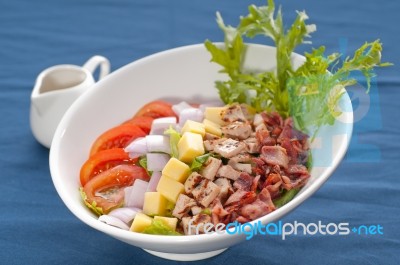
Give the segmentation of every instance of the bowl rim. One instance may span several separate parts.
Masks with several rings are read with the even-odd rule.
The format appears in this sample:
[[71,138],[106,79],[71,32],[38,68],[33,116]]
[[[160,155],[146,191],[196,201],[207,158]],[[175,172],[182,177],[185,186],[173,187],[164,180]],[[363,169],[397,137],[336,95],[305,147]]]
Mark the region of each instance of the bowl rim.
[[[77,99],[66,112],[57,128],[50,148],[49,161],[50,171],[53,183],[59,196],[70,211],[79,219],[91,227],[110,235],[127,241],[131,241],[148,243],[169,244],[179,244],[183,245],[188,242],[194,243],[202,242],[206,240],[226,240],[232,236],[225,231],[221,233],[194,235],[176,236],[152,235],[123,230],[106,224],[89,215],[83,210],[84,204],[78,205],[75,198],[67,193],[63,188],[63,181],[59,174],[55,161],[59,161],[60,151],[58,146],[66,130],[66,126],[72,118],[72,115],[77,108],[85,102],[85,98],[87,98],[98,89],[90,89]],[[346,153],[351,139],[353,128],[353,111],[350,99],[348,97],[349,104],[351,111],[347,111],[346,120],[346,132],[349,137],[347,143],[339,145],[338,153],[332,161],[332,165],[322,172],[314,182],[305,190],[301,189],[301,192],[286,204],[270,213],[248,223],[254,224],[259,221],[264,224],[274,221],[290,212],[297,207],[317,191],[328,179],[340,163]],[[186,45],[158,52],[144,57],[127,64],[116,70],[95,84],[94,86],[102,86],[104,81],[110,78],[116,78],[129,68],[159,57],[173,54],[188,50],[205,48],[203,43],[198,44]],[[258,47],[263,49],[276,50],[274,46],[260,44],[246,43],[247,47]],[[305,61],[305,57],[293,52],[293,56]],[[348,98],[347,90],[343,96]],[[216,43],[220,45],[223,43]]]

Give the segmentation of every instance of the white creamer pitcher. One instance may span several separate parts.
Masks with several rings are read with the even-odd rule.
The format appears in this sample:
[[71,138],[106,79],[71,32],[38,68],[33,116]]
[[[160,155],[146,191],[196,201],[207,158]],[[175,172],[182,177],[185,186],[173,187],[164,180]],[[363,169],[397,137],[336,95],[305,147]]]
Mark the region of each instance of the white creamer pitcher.
[[100,66],[99,80],[110,72],[110,64],[107,58],[97,55],[89,59],[83,66],[71,65],[68,64],[58,65],[48,68],[40,73],[37,79],[31,95],[30,123],[32,132],[37,141],[49,148],[51,144],[54,133],[61,119],[67,110],[76,99],[92,86],[95,84],[93,73],[98,66]]

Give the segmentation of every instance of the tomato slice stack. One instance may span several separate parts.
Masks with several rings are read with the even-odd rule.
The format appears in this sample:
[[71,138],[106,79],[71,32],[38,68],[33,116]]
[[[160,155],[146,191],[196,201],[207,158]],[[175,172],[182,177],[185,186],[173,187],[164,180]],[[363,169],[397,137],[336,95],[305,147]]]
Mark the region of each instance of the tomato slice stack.
[[138,158],[132,159],[123,149],[137,138],[146,136],[150,131],[153,120],[157,118],[164,117],[176,116],[172,109],[171,104],[163,101],[154,101],[145,105],[130,119],[119,125],[108,130],[99,136],[92,145],[88,159],[82,166],[80,172],[80,180],[85,196],[84,200],[87,205],[96,205],[96,208],[102,208],[102,213],[106,214],[112,210],[123,205],[124,197],[123,189],[128,186],[132,185],[136,179],[140,179],[148,181],[150,177],[145,169],[138,165]]

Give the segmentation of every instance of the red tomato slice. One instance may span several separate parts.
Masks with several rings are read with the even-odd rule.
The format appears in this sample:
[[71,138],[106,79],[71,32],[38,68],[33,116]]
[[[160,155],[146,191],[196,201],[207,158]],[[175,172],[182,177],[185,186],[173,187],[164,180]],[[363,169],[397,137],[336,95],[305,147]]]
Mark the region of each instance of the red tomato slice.
[[136,113],[135,117],[142,116],[152,117],[152,118],[156,119],[156,118],[176,116],[172,109],[172,105],[171,104],[164,101],[163,101],[157,100],[159,101],[153,101],[145,105]]
[[134,117],[124,122],[123,124],[132,124],[136,125],[140,128],[147,134],[149,134],[151,129],[152,123],[154,119],[153,117],[145,116],[137,116],[139,117]]
[[86,203],[92,205],[94,201],[97,207],[102,208],[103,213],[107,215],[111,210],[121,206],[124,201],[124,188],[133,184],[136,179],[141,179],[145,181],[149,181],[149,177],[145,170],[142,167],[134,165],[119,165],[99,174],[86,183],[83,189],[86,195]]
[[146,136],[142,129],[137,126],[133,124],[123,124],[116,127],[110,129],[99,136],[93,144],[90,152],[90,156],[91,156],[99,151],[108,149],[117,148],[123,148],[127,146],[130,142],[137,138]]
[[121,148],[116,148],[110,149],[100,151],[96,153],[92,156],[85,162],[81,168],[80,173],[80,180],[82,187],[92,178],[100,173],[118,165],[125,164],[135,164],[138,159],[131,159],[128,154]]

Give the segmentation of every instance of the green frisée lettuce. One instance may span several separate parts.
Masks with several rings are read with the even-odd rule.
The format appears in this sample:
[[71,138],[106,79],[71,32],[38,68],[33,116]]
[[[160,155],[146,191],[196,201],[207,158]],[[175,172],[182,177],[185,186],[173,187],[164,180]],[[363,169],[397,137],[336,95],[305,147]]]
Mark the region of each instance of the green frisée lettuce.
[[295,123],[296,127],[306,132],[315,134],[321,126],[327,124],[332,125],[337,117],[341,114],[338,104],[341,97],[345,92],[344,87],[358,83],[355,79],[351,77],[352,72],[361,72],[365,77],[367,84],[367,88],[366,92],[369,92],[371,79],[374,75],[373,71],[374,67],[392,65],[388,63],[380,63],[381,57],[382,44],[378,40],[364,44],[357,50],[352,57],[348,57],[339,65],[340,55],[336,53],[326,56],[324,54],[325,48],[323,46],[313,50],[312,53],[306,53],[306,62],[294,72],[293,76],[288,80],[287,85],[289,96],[289,109]]
[[[362,45],[352,56],[347,58],[339,65],[341,56],[337,53],[324,55],[325,47],[321,46],[310,53],[305,53],[306,62],[296,70],[291,63],[291,55],[297,46],[303,43],[312,43],[306,39],[316,30],[316,25],[305,23],[309,16],[304,12],[297,12],[297,16],[290,28],[285,31],[281,8],[276,11],[274,1],[269,0],[267,6],[249,6],[249,15],[240,18],[240,24],[236,27],[225,25],[221,15],[217,12],[217,24],[224,33],[224,47],[213,44],[210,40],[205,40],[205,46],[211,55],[211,61],[222,66],[221,73],[226,73],[230,78],[226,81],[217,81],[216,84],[221,100],[228,105],[235,102],[251,104],[257,111],[278,111],[284,118],[292,115],[296,128],[313,135],[323,124],[333,124],[334,119],[342,113],[337,107],[339,100],[344,92],[343,87],[354,84],[356,80],[350,77],[351,72],[358,71],[365,76],[368,86],[367,93],[370,87],[370,81],[374,74],[372,70],[376,67],[389,66],[389,63],[381,63],[381,57],[382,45],[379,40]],[[276,47],[276,72],[256,72],[250,73],[243,69],[243,63],[247,47],[243,40],[244,37],[252,38],[260,35],[272,39]]]
[[[212,55],[211,61],[218,63],[224,68],[221,72],[229,74],[230,80],[223,82],[219,81],[215,84],[220,93],[221,98],[225,103],[229,104],[234,102],[247,103],[251,105],[259,112],[265,110],[277,110],[283,117],[287,117],[289,113],[288,104],[288,93],[286,87],[286,81],[294,71],[291,64],[290,57],[296,46],[304,42],[304,38],[311,37],[308,35],[317,29],[313,24],[309,25],[305,22],[308,18],[305,12],[298,12],[298,15],[291,27],[285,33],[282,15],[280,8],[276,13],[274,2],[270,0],[267,6],[257,7],[253,5],[249,6],[249,13],[246,17],[241,17],[240,23],[237,28],[225,25],[220,14],[217,12],[217,22],[219,26],[225,34],[225,47],[218,47],[208,40],[204,43],[206,47]],[[270,38],[274,41],[277,50],[276,54],[277,68],[276,74],[272,72],[251,73],[247,73],[242,68],[242,64],[246,51],[246,46],[243,41],[244,36],[252,38],[259,35],[263,35]],[[255,93],[248,93],[253,90]]]

